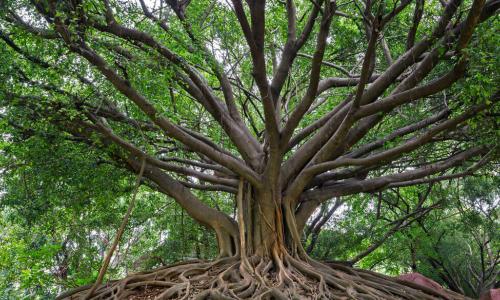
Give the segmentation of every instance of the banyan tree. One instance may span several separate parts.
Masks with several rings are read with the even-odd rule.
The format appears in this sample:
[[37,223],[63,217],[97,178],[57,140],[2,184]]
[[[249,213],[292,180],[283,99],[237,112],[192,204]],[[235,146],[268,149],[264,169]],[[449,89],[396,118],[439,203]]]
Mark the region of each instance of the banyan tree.
[[[440,292],[341,264],[324,264],[310,257],[303,248],[303,233],[309,219],[324,202],[332,198],[454,179],[472,174],[496,153],[494,141],[498,97],[495,53],[497,44],[491,34],[498,25],[499,0],[309,0],[161,0],[157,1],[85,0],[5,0],[0,2],[1,104],[4,113],[22,114],[23,118],[49,125],[31,129],[17,123],[18,128],[44,134],[44,128],[54,128],[68,139],[98,150],[104,160],[139,177],[137,181],[175,200],[191,218],[215,233],[220,254],[214,261],[191,261],[129,276],[123,279],[76,289],[60,296],[91,299],[126,298],[143,294],[154,286],[158,299],[461,299],[458,294]],[[231,217],[203,199],[204,194],[223,195],[234,202],[237,213]]]

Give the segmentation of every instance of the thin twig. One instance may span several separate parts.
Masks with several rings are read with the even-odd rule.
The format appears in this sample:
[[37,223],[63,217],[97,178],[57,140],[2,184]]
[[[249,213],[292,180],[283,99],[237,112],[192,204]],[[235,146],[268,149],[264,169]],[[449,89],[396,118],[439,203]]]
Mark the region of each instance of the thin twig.
[[145,157],[143,157],[141,166],[140,171],[137,177],[132,198],[126,213],[122,221],[118,231],[114,239],[113,243],[111,247],[108,251],[101,267],[96,281],[84,298],[84,300],[88,300],[93,294],[96,290],[98,286],[102,283],[104,276],[109,266],[110,261],[117,246],[122,236],[131,213],[136,201],[136,198],[140,184],[144,171],[146,163]]

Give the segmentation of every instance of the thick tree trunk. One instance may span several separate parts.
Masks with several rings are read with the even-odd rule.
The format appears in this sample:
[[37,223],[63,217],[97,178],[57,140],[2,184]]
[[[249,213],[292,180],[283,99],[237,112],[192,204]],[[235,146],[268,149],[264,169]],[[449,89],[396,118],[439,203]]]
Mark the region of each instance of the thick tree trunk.
[[[286,205],[282,202],[281,195],[272,189],[257,189],[247,182],[241,181],[237,197],[241,197],[241,204],[237,212],[243,216],[236,223],[228,216],[193,199],[193,195],[184,187],[164,173],[159,171],[155,168],[147,168],[144,176],[156,183],[159,191],[174,197],[190,216],[200,224],[215,231],[218,243],[219,253],[219,258],[228,257],[243,254],[250,256],[255,255],[264,258],[271,258],[276,259],[283,256],[287,249],[295,253],[295,249],[301,245],[298,239],[293,239],[290,228],[290,224],[295,224],[295,218],[292,213],[286,220]],[[137,161],[131,159],[129,163],[134,167],[138,167]],[[245,251],[241,251],[242,241],[245,246]],[[244,234],[238,234],[238,226],[240,230]]]
[[[240,233],[238,238],[233,245],[233,251],[221,249],[220,254],[223,256],[233,253],[248,257],[253,256],[275,260],[281,260],[285,254],[294,254],[301,253],[296,250],[300,247],[300,240],[293,238],[299,236],[293,233],[291,227],[295,226],[295,219],[293,214],[289,214],[287,220],[287,206],[280,197],[275,195],[271,190],[257,190],[249,184],[240,183],[240,187],[238,195],[238,224]],[[217,235],[219,242],[219,246],[227,247],[229,236]]]
[[271,258],[274,252],[280,250],[284,244],[282,231],[283,225],[282,225],[281,211],[273,199],[272,193],[268,191],[255,191],[250,185],[246,185],[243,190],[241,212],[243,216],[242,221],[239,226],[243,228],[244,234],[240,239],[244,237],[243,245],[245,245],[245,254],[249,256],[254,255]]

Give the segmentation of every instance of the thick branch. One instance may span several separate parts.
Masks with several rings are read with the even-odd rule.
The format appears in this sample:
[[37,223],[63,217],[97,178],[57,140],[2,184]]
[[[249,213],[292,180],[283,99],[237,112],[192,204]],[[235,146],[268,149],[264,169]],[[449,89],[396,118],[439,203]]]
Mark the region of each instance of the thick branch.
[[342,182],[329,184],[322,188],[305,192],[301,197],[302,201],[307,201],[312,200],[321,202],[329,198],[343,196],[363,192],[369,192],[386,188],[389,184],[408,181],[421,178],[444,171],[453,167],[461,164],[466,160],[472,157],[485,153],[487,149],[484,147],[475,147],[450,157],[442,162],[427,165],[417,169],[371,179],[363,180],[354,179],[346,180]]
[[313,102],[317,93],[320,76],[321,66],[323,59],[331,22],[335,8],[334,4],[327,4],[320,27],[320,30],[317,38],[316,49],[312,61],[309,84],[306,93],[290,116],[282,132],[281,141],[282,147],[286,147],[290,138],[298,124]]
[[151,103],[150,103],[134,89],[130,86],[128,82],[120,77],[115,71],[109,68],[103,58],[83,44],[77,46],[71,42],[71,38],[69,33],[65,27],[59,22],[56,27],[63,37],[72,51],[79,54],[86,59],[93,65],[112,83],[114,87],[133,102],[158,126],[164,130],[167,135],[181,142],[193,150],[201,153],[245,177],[248,180],[258,185],[257,175],[240,161],[230,156],[219,152],[209,145],[198,140],[189,135],[178,126],[172,123],[166,118],[160,115]]

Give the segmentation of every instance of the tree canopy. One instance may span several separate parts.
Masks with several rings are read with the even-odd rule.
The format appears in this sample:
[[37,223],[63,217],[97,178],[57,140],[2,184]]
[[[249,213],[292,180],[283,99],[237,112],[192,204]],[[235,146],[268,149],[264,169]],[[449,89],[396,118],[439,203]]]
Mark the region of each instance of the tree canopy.
[[[209,1],[169,0],[160,2],[95,0],[50,1],[4,1],[0,2],[0,126],[3,139],[1,146],[1,220],[8,230],[0,237],[8,246],[0,261],[3,265],[16,256],[20,267],[35,264],[20,275],[6,271],[7,278],[37,287],[31,293],[55,293],[61,290],[44,290],[41,285],[53,275],[75,287],[93,282],[118,226],[128,226],[110,269],[119,275],[135,265],[150,268],[194,257],[219,259],[179,265],[104,286],[99,278],[94,286],[73,291],[89,298],[117,294],[123,298],[154,282],[163,297],[248,298],[333,297],[434,299],[435,293],[352,268],[353,264],[387,273],[420,269],[455,292],[475,296],[493,285],[498,259],[495,255],[498,195],[493,178],[498,175],[499,116],[498,0],[294,1]],[[460,277],[466,270],[453,270],[447,255],[466,262],[464,250],[484,263],[482,267],[461,265],[482,280]],[[399,245],[405,246],[391,266],[384,255]],[[127,210],[135,209],[128,223],[120,221]],[[129,205],[131,193],[138,200],[135,208]],[[22,255],[35,248],[36,258]],[[468,226],[485,226],[479,233]],[[322,265],[315,259],[335,261]],[[477,181],[465,177],[482,174]],[[453,244],[469,244],[468,250]],[[486,255],[493,267],[484,265]],[[142,186],[136,191],[134,179]],[[69,268],[81,269],[71,275]],[[18,286],[8,285],[15,292]]]

